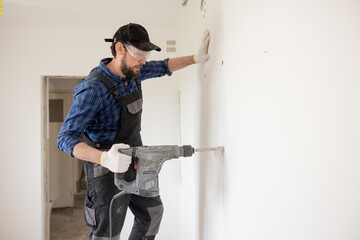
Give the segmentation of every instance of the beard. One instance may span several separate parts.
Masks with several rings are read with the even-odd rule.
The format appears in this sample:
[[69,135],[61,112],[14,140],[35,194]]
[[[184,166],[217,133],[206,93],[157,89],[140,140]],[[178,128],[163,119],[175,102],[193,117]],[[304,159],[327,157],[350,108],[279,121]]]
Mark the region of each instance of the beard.
[[141,71],[135,71],[135,67],[142,67],[142,64],[134,66],[134,67],[129,67],[125,62],[126,54],[128,53],[125,53],[125,55],[121,62],[121,66],[120,67],[123,74],[128,78],[135,78],[139,76],[140,72]]

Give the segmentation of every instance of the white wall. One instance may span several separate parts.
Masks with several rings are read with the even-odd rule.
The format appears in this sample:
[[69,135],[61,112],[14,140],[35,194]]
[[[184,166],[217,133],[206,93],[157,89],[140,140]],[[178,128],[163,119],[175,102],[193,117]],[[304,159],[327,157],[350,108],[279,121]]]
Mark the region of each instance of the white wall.
[[[198,48],[204,29],[209,28],[212,35],[210,46],[211,59],[203,66],[193,66],[171,77],[180,79],[181,135],[177,135],[175,104],[178,94],[176,87],[171,83],[163,89],[159,89],[165,79],[155,80],[154,85],[146,83],[145,100],[163,117],[147,117],[173,133],[165,134],[163,130],[152,135],[148,127],[143,127],[145,144],[183,143],[198,146],[226,146],[223,158],[210,153],[198,154],[194,157],[166,163],[162,171],[161,182],[168,181],[172,175],[181,176],[180,188],[162,187],[162,195],[167,212],[158,239],[173,239],[174,235],[181,239],[191,240],[248,239],[359,239],[360,202],[359,151],[359,110],[360,8],[358,1],[345,0],[320,1],[240,0],[204,1],[204,10],[200,11],[200,1],[188,1],[187,6],[181,7],[170,1],[164,1],[156,7],[151,0],[140,4],[137,0],[125,7],[123,3],[92,1],[33,1],[3,1],[3,15],[0,19],[0,78],[3,85],[0,91],[2,115],[0,130],[2,134],[0,187],[2,194],[0,209],[4,217],[0,221],[0,239],[41,239],[41,75],[86,75],[92,67],[98,64],[99,59],[109,55],[107,46],[102,39],[110,36],[124,22],[121,14],[129,13],[136,16],[134,22],[145,22],[154,42],[165,44],[165,40],[177,38],[178,55],[189,54]],[[177,193],[181,195],[175,203],[181,208],[172,210],[166,192]],[[171,238],[167,236],[169,228],[174,231]],[[134,6],[144,6],[139,13]],[[149,92],[156,92],[154,99]],[[164,57],[166,53],[153,56]]]
[[[199,2],[190,0],[182,12],[182,29],[192,33],[181,38],[184,46],[189,46],[197,43],[204,29],[209,28],[212,35],[210,50],[211,60],[197,71],[182,71],[181,100],[182,143],[195,142],[202,146],[225,146],[224,161],[211,155],[197,157],[201,160],[191,164],[183,160],[182,173],[185,167],[192,176],[187,175],[182,188],[183,193],[187,192],[195,195],[182,204],[182,218],[188,220],[182,228],[183,239],[203,240],[230,239],[359,239],[360,201],[360,178],[359,174],[360,138],[359,126],[360,114],[360,69],[360,3],[356,1],[227,1],[206,1],[205,11],[201,12]],[[196,212],[197,218],[190,218]]]

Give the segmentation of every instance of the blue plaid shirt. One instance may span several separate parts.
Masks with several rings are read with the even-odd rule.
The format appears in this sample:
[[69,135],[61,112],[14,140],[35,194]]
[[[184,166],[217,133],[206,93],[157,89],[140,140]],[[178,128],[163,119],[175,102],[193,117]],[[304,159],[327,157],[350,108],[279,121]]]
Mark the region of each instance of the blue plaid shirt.
[[[121,112],[121,106],[109,91],[105,84],[100,80],[94,77],[89,76],[76,87],[73,92],[73,103],[58,135],[58,148],[63,151],[67,152],[71,156],[73,156],[72,151],[75,145],[83,141],[79,138],[85,131],[94,142],[115,141],[119,128],[119,123]],[[126,96],[138,90],[135,79],[129,79],[121,77],[111,72],[106,64],[110,62],[111,58],[100,60],[100,65],[96,67],[90,72],[97,72],[103,74],[106,78],[112,82],[122,96]],[[168,70],[168,59],[161,61],[149,61],[141,68],[139,77],[140,81],[150,78],[160,77],[173,74]],[[124,86],[126,81],[129,81],[128,86]]]

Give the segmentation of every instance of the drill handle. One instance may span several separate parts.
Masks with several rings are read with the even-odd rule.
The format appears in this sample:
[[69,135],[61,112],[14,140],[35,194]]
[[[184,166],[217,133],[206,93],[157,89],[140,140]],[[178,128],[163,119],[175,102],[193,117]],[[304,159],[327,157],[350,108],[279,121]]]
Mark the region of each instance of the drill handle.
[[[130,156],[132,156],[132,161],[134,161],[135,149],[137,148],[131,147],[130,148],[124,149],[119,149],[118,151],[123,154]],[[115,173],[115,179],[119,180],[124,181],[125,175],[126,172],[122,173]],[[134,163],[136,167],[136,162],[134,162]],[[131,166],[130,164],[129,169]]]
[[123,173],[115,173],[115,178],[119,179],[120,180],[124,180],[125,172]]

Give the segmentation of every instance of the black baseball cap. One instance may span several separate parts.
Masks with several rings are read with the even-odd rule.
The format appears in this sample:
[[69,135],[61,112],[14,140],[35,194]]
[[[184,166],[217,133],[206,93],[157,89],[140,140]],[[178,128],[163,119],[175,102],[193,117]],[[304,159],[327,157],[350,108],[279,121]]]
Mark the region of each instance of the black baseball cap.
[[104,42],[109,42],[118,43],[116,42],[128,43],[143,51],[153,51],[151,50],[161,51],[161,48],[154,44],[150,42],[149,36],[145,28],[142,26],[138,24],[133,23],[129,23],[129,24],[123,26],[118,29],[114,35],[115,36],[111,39],[107,38]]

